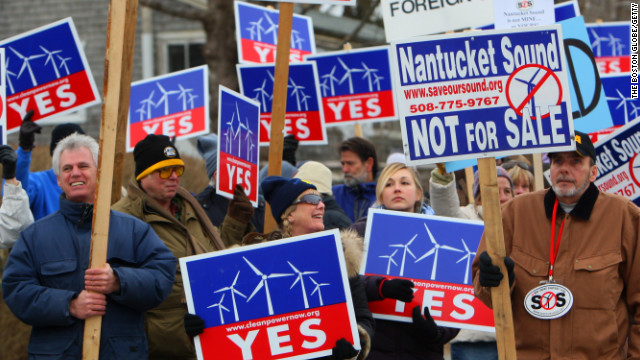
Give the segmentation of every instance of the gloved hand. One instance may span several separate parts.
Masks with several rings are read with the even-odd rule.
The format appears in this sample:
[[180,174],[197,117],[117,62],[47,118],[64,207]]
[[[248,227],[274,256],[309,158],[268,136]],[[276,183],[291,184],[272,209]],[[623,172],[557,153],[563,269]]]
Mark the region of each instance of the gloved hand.
[[411,333],[415,336],[422,342],[434,343],[440,340],[442,336],[441,332],[439,330],[437,325],[431,316],[428,307],[424,307],[424,318],[421,313],[419,305],[413,308],[413,327],[414,331]]
[[0,145],[0,161],[3,165],[2,178],[7,179],[15,178],[16,174],[16,170],[17,156],[16,152],[8,145]]
[[31,119],[34,113],[34,110],[29,110],[23,119],[20,127],[19,134],[19,147],[26,151],[31,151],[34,147],[35,137],[35,133],[41,133],[41,126],[31,121]]
[[204,332],[204,320],[199,316],[194,314],[186,313],[184,316],[184,323],[186,334],[191,338],[192,338]]
[[433,180],[433,182],[441,185],[445,186],[452,182],[454,180],[454,176],[453,173],[448,173],[442,174],[438,168],[436,166],[431,172],[431,177]]
[[[480,254],[478,268],[479,266],[479,281],[482,286],[489,287],[497,287],[504,276],[500,271],[499,267],[492,264],[491,258],[487,252],[488,251],[484,251]],[[514,267],[514,262],[509,256],[505,256],[504,262],[508,273],[509,282],[509,286],[511,286],[515,280]]]
[[299,143],[293,134],[289,134],[284,137],[283,148],[283,153],[282,160],[289,162],[291,165],[296,166],[296,153]]
[[410,302],[413,300],[414,294],[413,290],[414,284],[412,281],[404,279],[394,279],[388,280],[384,279],[381,285],[381,291],[382,295],[386,298],[396,299],[405,302]]
[[229,203],[227,214],[232,218],[240,222],[248,224],[253,216],[254,212],[254,209],[249,199],[245,193],[241,184],[237,184],[234,190],[234,197]]
[[350,359],[358,355],[358,351],[354,348],[352,344],[348,342],[344,337],[336,341],[336,346],[332,348],[332,354],[331,359],[337,360]]

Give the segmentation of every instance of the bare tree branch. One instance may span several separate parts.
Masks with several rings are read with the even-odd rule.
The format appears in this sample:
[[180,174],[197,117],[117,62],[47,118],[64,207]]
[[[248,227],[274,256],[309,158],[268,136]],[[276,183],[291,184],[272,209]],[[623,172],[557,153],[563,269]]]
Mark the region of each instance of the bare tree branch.
[[154,10],[173,16],[191,20],[201,21],[205,21],[208,13],[199,9],[193,7],[185,4],[181,4],[180,6],[176,6],[177,1],[172,1],[170,5],[166,1],[160,0],[139,0],[139,3],[144,6],[148,7]]

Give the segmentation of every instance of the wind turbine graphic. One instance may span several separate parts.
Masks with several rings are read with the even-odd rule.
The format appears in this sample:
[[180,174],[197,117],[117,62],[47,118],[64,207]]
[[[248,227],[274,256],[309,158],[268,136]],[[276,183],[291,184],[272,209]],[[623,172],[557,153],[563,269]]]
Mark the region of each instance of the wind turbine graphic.
[[304,282],[304,275],[318,274],[318,271],[306,271],[302,272],[295,267],[291,262],[287,261],[287,262],[294,271],[297,274],[296,279],[293,283],[290,288],[291,289],[299,282],[300,282],[304,301],[305,308],[308,309],[309,307]]
[[291,40],[292,48],[297,49],[302,49],[302,44],[305,40],[300,36],[300,32],[296,30],[292,30],[291,35]]
[[394,257],[398,250],[397,248],[391,255],[382,255],[378,257],[383,258],[387,258],[388,260],[387,265],[387,269],[386,274],[389,275],[390,271],[390,267],[391,263],[392,263],[397,266],[398,264],[394,261],[393,257]]
[[302,100],[301,101],[304,106],[305,110],[308,111],[308,104],[307,100],[311,98],[312,97],[306,94],[302,91],[301,92],[302,96]]
[[601,55],[602,41],[608,41],[608,38],[599,36],[597,32],[593,28],[589,30],[591,30],[592,36],[593,36],[595,40],[591,43],[592,48],[597,52],[596,56],[600,57]]
[[608,97],[605,99],[610,100],[620,100],[620,102],[616,107],[615,109],[619,109],[622,105],[623,106],[625,117],[624,116],[625,123],[626,125],[629,121],[627,110],[627,101],[633,100],[630,98],[625,98],[623,94],[621,93],[619,89],[616,89],[617,94],[618,92],[619,98],[613,97]]
[[265,13],[264,16],[269,24],[269,25],[265,31],[265,35],[271,33],[273,37],[273,43],[277,45],[277,35],[279,26],[273,22],[269,15]]
[[38,85],[34,74],[29,61],[45,56],[45,54],[32,55],[27,57],[23,55],[11,47],[9,45],[9,49],[17,56],[23,61],[21,68],[17,76],[18,79],[26,68],[29,73],[31,81],[33,86],[37,86]]
[[381,87],[380,79],[381,80],[385,78],[382,76],[380,76],[375,73],[373,73],[374,81],[373,79],[375,86],[376,84],[377,90],[378,91],[380,91]]
[[328,85],[327,84],[327,79],[325,78],[319,85],[322,91],[323,97],[326,97],[327,95],[327,91],[330,89]]
[[246,126],[242,123],[238,105],[237,101],[236,104],[236,115],[238,122],[238,126],[236,131],[234,137],[238,139],[238,150],[236,155],[241,158],[241,153],[242,139],[241,135],[242,133],[242,129]]
[[433,263],[431,276],[431,280],[435,280],[438,258],[439,251],[441,248],[444,249],[458,252],[462,252],[462,250],[446,245],[442,245],[438,244],[429,229],[425,222],[424,226],[427,232],[431,242],[434,246],[434,247],[415,261],[416,263],[433,254],[434,254],[434,259]]
[[638,110],[640,110],[640,106],[636,106],[632,101],[630,104],[632,107],[633,108],[630,114],[632,118],[633,119],[634,119],[638,117]]
[[365,70],[356,68],[351,69],[342,61],[342,59],[338,57],[337,59],[345,71],[345,73],[341,79],[340,80],[339,84],[341,84],[346,80],[348,80],[349,88],[350,93],[353,94],[354,93],[352,76],[350,75],[353,73],[362,72]]
[[613,34],[609,33],[609,45],[612,49],[612,56],[616,56],[621,54],[621,50],[624,45],[622,44],[621,39],[614,37]]
[[142,104],[141,107],[136,110],[136,112],[140,114],[140,121],[144,120],[144,115],[146,114],[146,110],[145,109],[144,104]]
[[318,283],[311,277],[310,276],[310,280],[314,283],[315,287],[311,294],[309,295],[313,295],[316,292],[318,292],[319,302],[320,300],[320,306],[323,306],[323,301],[320,287],[330,285],[329,283]]
[[234,112],[231,119],[224,124],[227,125],[227,129],[225,133],[226,142],[225,143],[225,152],[230,153],[231,148],[232,146],[231,142],[233,134],[233,130],[232,125],[233,127],[234,118],[236,115]]
[[416,258],[409,248],[409,247],[419,234],[415,234],[408,243],[404,244],[392,244],[388,246],[392,247],[403,248],[403,255],[402,259],[400,272],[400,276],[404,276],[404,269],[406,257],[406,254],[409,253],[414,259]]
[[258,21],[250,22],[251,28],[253,28],[253,31],[250,30],[251,40],[255,40],[253,35],[257,35],[257,41],[262,41],[261,39],[262,31],[264,30],[261,24],[261,23],[263,19],[261,17]]
[[293,78],[290,78],[291,85],[288,85],[288,88],[293,88],[292,93],[291,91],[291,96],[295,95],[296,96],[297,104],[297,110],[301,112],[301,107],[300,100],[301,90],[305,89],[305,87],[303,86],[297,85],[293,80]]
[[251,267],[255,274],[261,277],[261,280],[247,300],[247,302],[251,300],[256,293],[264,287],[265,291],[269,316],[274,314],[271,297],[268,284],[268,279],[291,276],[295,274],[277,273],[273,273],[268,275],[264,274],[248,260],[243,255],[243,258],[247,264]]
[[459,259],[456,263],[458,263],[466,259],[466,265],[464,283],[467,284],[469,280],[468,278],[469,276],[469,270],[470,264],[472,260],[472,257],[475,256],[476,252],[472,252],[468,247],[465,242],[464,239],[461,239],[463,245],[466,253],[463,257]]
[[177,90],[173,90],[169,91],[165,90],[159,82],[156,82],[157,87],[159,88],[162,93],[162,96],[155,105],[155,107],[157,107],[162,103],[164,102],[164,115],[168,115],[169,110],[169,106],[168,97],[170,95],[176,94],[179,92]]
[[9,88],[12,94],[15,93],[15,89],[14,88],[11,80],[11,76],[15,77],[14,78],[18,76],[13,72],[9,70],[9,63],[10,59],[8,56],[6,59],[6,65],[5,63],[7,76],[6,78],[8,85],[9,83]]
[[251,162],[253,157],[252,155],[253,155],[251,151],[254,146],[252,137],[253,133],[253,132],[249,126],[248,122],[248,118],[245,117],[245,124],[243,124],[243,128],[246,130],[246,134],[244,139],[246,143],[247,155],[247,160]]
[[223,310],[229,312],[229,309],[228,309],[223,305],[222,304],[224,300],[224,298],[226,294],[222,294],[222,297],[221,297],[219,302],[215,304],[213,304],[207,307],[208,308],[218,307],[219,311],[220,321],[221,324],[224,324],[224,321]]
[[331,96],[335,96],[335,93],[334,82],[338,82],[339,85],[340,83],[339,79],[334,76],[335,70],[336,70],[336,66],[333,66],[333,67],[330,73],[328,74],[322,75],[323,78],[328,79],[328,80],[330,84],[331,94]]
[[148,98],[146,98],[141,101],[140,102],[141,105],[144,106],[146,105],[147,109],[146,111],[147,119],[150,119],[152,114],[151,113],[151,106],[154,106],[155,108],[155,104],[152,100],[155,90],[152,90]]
[[[527,85],[527,93],[530,94],[533,90],[537,84],[534,81],[538,74],[541,69],[539,67],[528,81],[517,78],[515,78],[515,80],[525,84]],[[532,114],[534,114],[536,110],[535,105],[535,96],[532,96],[530,101],[531,105],[531,110]],[[536,116],[532,116],[533,119]]]
[[266,112],[267,106],[266,99],[272,100],[272,96],[266,91],[266,84],[267,80],[266,77],[263,81],[262,85],[259,87],[254,89],[253,91],[258,93],[256,99],[257,101],[257,98],[261,98],[262,106],[261,110],[263,111],[261,112]]
[[246,296],[235,288],[240,272],[239,270],[234,280],[230,286],[226,287],[224,287],[213,292],[217,293],[225,291],[230,291],[232,299],[232,302],[234,310],[235,321],[239,321],[238,310],[236,301],[235,296],[236,294],[246,298]]
[[368,83],[369,91],[372,92],[373,90],[372,75],[379,70],[377,69],[367,67],[365,63],[361,62],[362,65],[365,73],[364,74],[362,78],[363,79],[367,78],[368,79]]
[[180,84],[178,84],[179,89],[179,94],[178,99],[182,99],[183,107],[183,111],[187,110],[187,95],[193,91],[193,89],[186,89]]
[[69,69],[66,62],[72,59],[71,57],[64,58],[59,55],[56,55],[58,58],[60,62],[59,64],[59,68],[65,67],[64,68],[66,72],[66,75],[69,75],[70,73]]
[[62,50],[58,50],[50,51],[41,45],[39,47],[45,52],[47,57],[44,66],[45,64],[46,67],[47,63],[51,62],[53,68],[56,75],[56,78],[60,78],[60,75],[57,67],[54,60],[54,55],[59,53],[63,51]]
[[198,96],[191,93],[189,93],[188,96],[188,100],[190,108],[194,108],[194,101]]

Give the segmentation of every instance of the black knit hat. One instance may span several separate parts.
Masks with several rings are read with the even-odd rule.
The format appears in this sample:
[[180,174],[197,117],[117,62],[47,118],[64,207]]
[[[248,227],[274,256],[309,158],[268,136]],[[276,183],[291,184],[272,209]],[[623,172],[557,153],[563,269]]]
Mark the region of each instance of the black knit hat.
[[274,218],[278,223],[282,222],[280,218],[284,212],[295,200],[299,195],[308,189],[317,189],[314,185],[306,181],[296,178],[292,179],[279,176],[268,176],[262,181],[261,186],[265,199],[269,204]]
[[51,135],[50,150],[50,155],[52,156],[56,146],[61,140],[74,133],[85,134],[83,130],[79,125],[72,123],[64,123],[56,126],[53,130]]
[[137,143],[134,149],[135,172],[136,180],[140,180],[154,171],[167,166],[176,166],[180,165],[184,166],[184,163],[181,159],[178,151],[173,144],[168,136],[162,135],[149,134],[144,139]]

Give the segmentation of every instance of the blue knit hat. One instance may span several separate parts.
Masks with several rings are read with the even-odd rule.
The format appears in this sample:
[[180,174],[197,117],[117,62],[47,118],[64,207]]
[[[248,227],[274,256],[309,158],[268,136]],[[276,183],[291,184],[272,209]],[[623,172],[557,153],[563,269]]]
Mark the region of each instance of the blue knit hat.
[[296,178],[292,179],[279,176],[268,176],[262,181],[261,185],[262,191],[266,200],[270,205],[273,217],[279,224],[281,221],[281,217],[284,212],[295,200],[300,194],[309,189],[316,189],[315,186],[303,180]]

